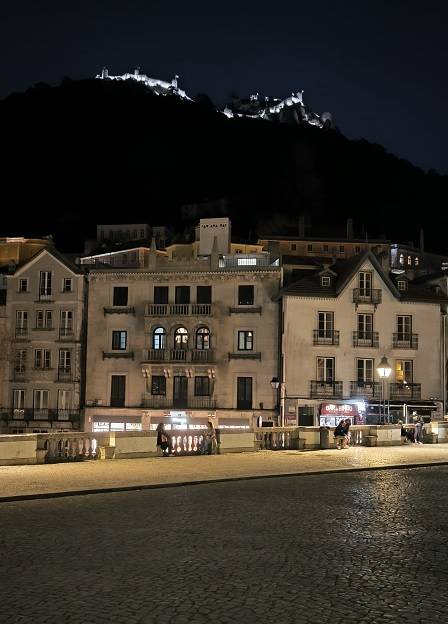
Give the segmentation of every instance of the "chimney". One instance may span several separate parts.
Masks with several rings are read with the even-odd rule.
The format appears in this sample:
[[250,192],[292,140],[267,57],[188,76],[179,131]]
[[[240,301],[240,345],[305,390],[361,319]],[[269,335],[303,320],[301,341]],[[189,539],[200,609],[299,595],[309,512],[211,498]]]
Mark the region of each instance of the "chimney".
[[346,232],[347,240],[352,240],[353,238],[353,220],[352,218],[348,218],[346,224]]
[[420,230],[420,250],[423,255],[424,252],[424,231],[422,227]]
[[305,236],[305,216],[303,215],[299,215],[298,231],[298,235],[300,238],[304,238]]

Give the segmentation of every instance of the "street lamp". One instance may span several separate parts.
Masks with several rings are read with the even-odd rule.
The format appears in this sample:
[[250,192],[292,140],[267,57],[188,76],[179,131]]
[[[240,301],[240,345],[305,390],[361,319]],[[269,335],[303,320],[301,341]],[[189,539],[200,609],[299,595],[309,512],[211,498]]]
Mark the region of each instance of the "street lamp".
[[279,388],[281,390],[277,396],[277,409],[279,409],[279,421],[280,426],[285,427],[285,384],[279,380],[276,376],[271,379],[271,387],[278,392]]
[[382,418],[383,424],[385,419],[385,386],[386,380],[391,375],[392,369],[386,357],[387,356],[383,356],[377,368],[377,372],[382,382],[382,386],[381,397],[382,398],[381,403],[380,409],[382,409]]

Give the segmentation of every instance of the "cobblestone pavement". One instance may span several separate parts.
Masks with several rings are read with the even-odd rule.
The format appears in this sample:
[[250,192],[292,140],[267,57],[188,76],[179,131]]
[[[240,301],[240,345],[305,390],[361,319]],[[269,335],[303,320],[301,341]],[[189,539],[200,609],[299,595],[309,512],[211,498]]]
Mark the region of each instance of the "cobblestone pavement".
[[347,623],[372,624],[388,622],[429,624],[448,621],[448,527],[446,513],[448,507],[447,466],[413,469],[317,475],[232,482],[152,490],[3,503],[0,507],[1,588],[2,594],[0,621],[6,624],[44,624],[62,622],[72,624],[111,624],[264,623]]
[[346,450],[292,451],[224,454],[216,456],[154,458],[99,461],[31,466],[0,466],[0,502],[4,497],[35,495],[47,493],[145,486],[149,485],[181,483],[233,478],[343,470],[448,462],[448,443],[435,445],[384,447],[371,448],[363,447],[354,447]]

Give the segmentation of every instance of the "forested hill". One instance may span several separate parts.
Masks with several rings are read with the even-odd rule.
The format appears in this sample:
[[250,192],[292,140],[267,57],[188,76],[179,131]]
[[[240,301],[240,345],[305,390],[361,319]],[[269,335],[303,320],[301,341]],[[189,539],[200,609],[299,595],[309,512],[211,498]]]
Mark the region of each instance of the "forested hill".
[[14,94],[0,102],[1,137],[5,163],[2,172],[2,212],[0,234],[22,233],[55,234],[57,244],[66,251],[79,250],[83,239],[94,234],[96,223],[144,222],[156,225],[171,225],[181,231],[186,224],[180,223],[180,206],[207,199],[228,198],[234,231],[242,236],[256,236],[257,232],[297,233],[298,214],[311,215],[312,224],[331,226],[351,217],[372,235],[386,233],[390,238],[417,241],[419,227],[424,226],[427,246],[442,250],[448,222],[448,178],[432,172],[428,173],[388,153],[381,146],[363,141],[350,141],[336,130],[247,119],[230,119],[215,110],[206,97],[197,98],[200,103],[181,100],[175,96],[157,97],[138,83],[101,80],[73,81],[66,79],[58,88],[40,84],[21,94]]

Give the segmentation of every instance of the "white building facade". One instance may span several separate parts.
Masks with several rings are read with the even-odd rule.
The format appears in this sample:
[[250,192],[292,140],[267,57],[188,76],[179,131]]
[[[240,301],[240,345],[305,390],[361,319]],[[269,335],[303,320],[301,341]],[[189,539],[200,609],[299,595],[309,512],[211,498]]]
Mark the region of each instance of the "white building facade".
[[[441,310],[446,304],[446,296],[433,289],[414,284],[401,275],[391,278],[384,272],[373,254],[366,252],[349,260],[338,262],[319,269],[303,271],[298,280],[282,290],[283,324],[282,334],[283,386],[283,409],[285,423],[334,425],[341,417],[348,416],[355,422],[395,421],[400,418],[411,421],[413,416],[442,417],[444,396],[441,327]],[[386,383],[378,377],[377,368],[383,355],[387,358],[392,372]]]

